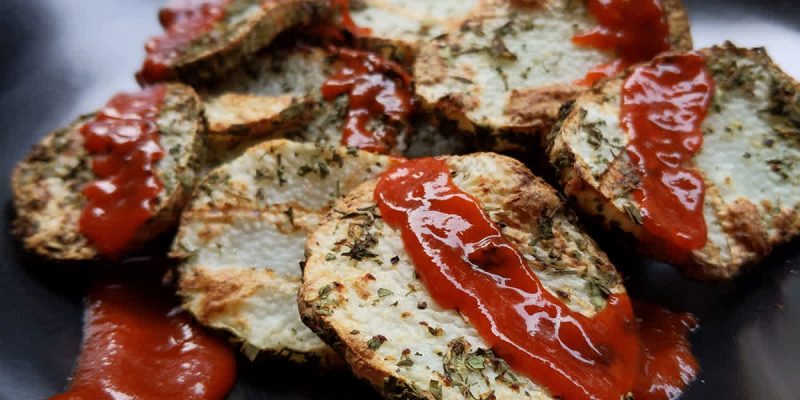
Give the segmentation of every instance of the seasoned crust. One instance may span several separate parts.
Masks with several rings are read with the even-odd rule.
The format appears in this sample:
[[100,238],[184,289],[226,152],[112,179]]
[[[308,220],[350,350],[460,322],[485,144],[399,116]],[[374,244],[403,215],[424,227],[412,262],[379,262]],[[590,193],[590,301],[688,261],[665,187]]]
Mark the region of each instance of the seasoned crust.
[[[614,54],[574,45],[570,39],[577,33],[587,31],[595,24],[583,2],[571,0],[553,0],[530,2],[525,6],[515,6],[509,1],[497,0],[479,10],[461,24],[458,30],[432,40],[422,47],[414,67],[418,93],[425,107],[435,109],[446,117],[456,121],[463,130],[477,132],[486,148],[497,150],[524,150],[541,145],[542,139],[557,119],[558,109],[563,102],[574,98],[586,88],[575,84],[591,68],[611,61]],[[687,16],[679,0],[670,0],[663,3],[668,16],[670,39],[676,50],[688,50],[692,47]]]
[[469,14],[486,5],[487,0],[378,0],[351,1],[351,15],[357,26],[371,30],[369,35],[356,38],[357,45],[377,52],[388,58],[404,64],[412,64],[421,45],[425,42],[457,28]]
[[763,49],[743,49],[727,43],[701,51],[716,82],[716,92],[708,115],[703,124],[704,145],[693,161],[693,167],[704,179],[706,186],[704,213],[709,235],[705,246],[691,254],[688,260],[676,260],[668,254],[663,254],[644,230],[637,218],[641,211],[630,195],[638,183],[638,177],[625,151],[627,140],[618,123],[620,89],[624,78],[607,81],[577,99],[574,105],[565,109],[561,124],[550,139],[549,159],[559,171],[560,179],[567,194],[575,197],[579,206],[585,213],[602,217],[604,224],[632,234],[640,240],[643,252],[678,263],[688,275],[704,279],[724,279],[733,277],[768,254],[774,246],[789,240],[800,232],[800,169],[794,166],[800,162],[800,112],[797,82],[779,69],[769,58]]
[[226,8],[226,17],[209,32],[194,40],[181,50],[178,58],[170,68],[170,76],[181,81],[196,83],[210,80],[222,76],[236,67],[273,41],[276,36],[290,28],[329,18],[332,13],[329,0],[286,0],[274,1],[252,0],[233,0]]
[[[98,258],[98,251],[78,229],[79,217],[85,201],[82,191],[84,186],[95,178],[90,165],[90,157],[84,149],[80,127],[95,115],[91,114],[80,117],[68,127],[51,133],[33,148],[30,154],[18,164],[12,175],[13,200],[17,215],[13,225],[13,232],[21,241],[26,250],[50,259],[69,261],[88,260]],[[131,251],[175,225],[179,214],[195,181],[195,173],[202,162],[205,150],[205,130],[200,99],[190,87],[178,84],[169,84],[158,121],[161,145],[165,150],[164,157],[157,165],[158,176],[163,185],[163,190],[156,200],[154,216],[141,227],[130,245]]]
[[180,227],[170,255],[180,260],[178,286],[184,307],[202,324],[230,332],[234,340],[240,343],[245,354],[253,358],[260,353],[267,353],[299,362],[315,360],[324,365],[337,365],[340,361],[337,355],[302,324],[298,315],[296,298],[301,276],[300,266],[306,234],[314,228],[336,199],[365,180],[371,179],[384,170],[388,162],[387,157],[359,151],[279,140],[272,140],[252,147],[239,157],[213,170],[198,186],[189,205],[182,215]]
[[[356,375],[370,382],[388,398],[482,398],[492,392],[496,398],[551,398],[543,388],[509,369],[503,361],[493,356],[480,336],[458,312],[439,308],[416,275],[399,233],[382,221],[372,197],[377,180],[364,183],[340,201],[306,241],[306,263],[298,301],[303,322],[342,353]],[[445,158],[453,173],[454,182],[463,190],[478,199],[509,240],[520,250],[546,288],[559,297],[573,310],[590,315],[605,306],[604,293],[624,293],[621,279],[602,251],[576,224],[555,191],[516,160],[490,153]],[[464,364],[469,357],[481,357],[483,369],[466,368]]]
[[[201,92],[206,101],[206,113],[209,124],[210,148],[210,164],[215,165],[236,157],[252,145],[268,139],[287,138],[292,140],[330,145],[340,145],[348,104],[346,96],[342,96],[332,101],[324,101],[320,90],[327,78],[341,67],[334,55],[327,49],[298,44],[287,47],[272,48],[236,69],[225,79],[204,88]],[[400,127],[401,135],[392,153],[413,156],[451,154],[461,154],[467,151],[471,139],[447,127],[439,128],[440,123],[427,113],[415,113],[407,126]]]
[[280,47],[269,50],[242,64],[223,79],[209,85],[201,91],[206,103],[206,113],[209,125],[209,136],[213,154],[254,140],[264,139],[300,127],[316,113],[314,109],[321,100],[319,89],[332,71],[329,52],[321,48],[299,45],[286,48]]

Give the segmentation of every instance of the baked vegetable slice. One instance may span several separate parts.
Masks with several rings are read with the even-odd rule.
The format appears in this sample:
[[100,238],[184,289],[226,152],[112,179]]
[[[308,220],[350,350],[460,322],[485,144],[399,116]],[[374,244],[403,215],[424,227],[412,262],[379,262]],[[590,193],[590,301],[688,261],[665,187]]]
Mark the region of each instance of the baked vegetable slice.
[[200,89],[206,104],[206,115],[209,127],[209,139],[212,155],[222,160],[240,154],[243,149],[255,143],[271,138],[278,138],[291,134],[294,138],[315,142],[332,142],[337,145],[342,127],[313,122],[324,118],[331,113],[331,107],[322,103],[320,88],[329,75],[334,72],[330,52],[323,48],[300,45],[287,47],[277,47],[261,54],[232,71],[226,78]]
[[[94,113],[79,118],[68,127],[52,132],[33,148],[30,154],[18,164],[12,176],[13,201],[17,214],[13,229],[14,234],[20,238],[26,250],[53,260],[91,260],[99,257],[98,248],[80,231],[79,222],[81,213],[87,202],[83,192],[85,186],[97,178],[92,169],[91,155],[85,150],[81,127],[94,118]],[[174,226],[196,180],[196,172],[202,163],[205,150],[205,131],[201,101],[192,88],[179,84],[168,84],[156,124],[164,156],[156,165],[156,175],[163,186],[152,206],[152,216],[138,230],[128,248],[132,250]]]
[[[327,80],[343,67],[336,55],[336,51],[300,44],[274,48],[238,68],[225,79],[201,90],[206,102],[206,113],[208,121],[212,164],[223,162],[237,156],[247,147],[264,140],[279,138],[337,146],[341,144],[350,102],[345,94],[326,101],[321,89]],[[423,155],[465,153],[471,142],[469,137],[438,128],[439,123],[427,113],[416,113],[398,128],[399,136],[391,154]],[[373,121],[377,127],[387,122],[377,119]]]
[[146,46],[148,55],[141,71],[136,75],[140,82],[147,83],[174,79],[190,82],[200,82],[223,76],[270,43],[281,33],[293,27],[329,18],[332,12],[329,0],[215,0],[211,1],[183,3],[176,2],[163,9],[159,16],[165,31],[163,35],[152,39]]
[[638,187],[640,178],[626,150],[631,141],[620,125],[620,93],[625,78],[613,79],[594,88],[565,109],[560,129],[554,131],[549,152],[550,160],[558,169],[565,192],[577,199],[577,204],[585,213],[601,218],[604,224],[631,234],[640,241],[644,252],[675,262],[692,276],[709,279],[731,278],[769,253],[775,246],[796,236],[800,230],[800,102],[798,83],[773,63],[763,49],[743,49],[727,43],[699,51],[716,86],[708,113],[702,124],[703,145],[687,166],[701,176],[706,188],[702,214],[708,231],[705,245],[686,256],[675,260],[675,254],[667,254],[643,227],[641,206],[631,194]]
[[[500,0],[487,3],[463,22],[457,30],[434,39],[422,47],[414,67],[417,92],[424,106],[435,109],[446,117],[456,121],[463,130],[477,132],[483,147],[498,150],[526,150],[541,145],[543,137],[557,119],[559,107],[566,101],[573,99],[587,87],[579,83],[591,69],[615,61],[615,52],[574,44],[573,38],[596,27],[598,23],[587,8],[587,1],[563,0],[521,1],[513,0]],[[654,1],[663,8],[664,20],[668,29],[666,44],[679,51],[691,49],[692,43],[686,13],[679,0]]]
[[239,157],[213,170],[198,186],[189,205],[183,214],[178,234],[170,256],[180,259],[178,290],[183,299],[183,305],[201,324],[229,331],[248,356],[254,357],[262,352],[288,358],[300,362],[314,359],[326,365],[340,360],[319,338],[301,323],[296,300],[301,277],[300,263],[304,260],[304,245],[306,236],[332,206],[334,201],[362,182],[373,178],[385,170],[389,161],[387,157],[350,149],[325,147],[310,143],[300,143],[275,139],[252,147]]
[[[360,1],[351,1],[350,16],[360,32],[356,37],[359,45],[376,51],[391,59],[401,62],[412,62],[423,43],[457,28],[468,15],[488,3],[486,0],[364,0]],[[339,15],[339,22],[343,18]]]
[[[325,340],[343,353],[354,372],[374,385],[388,398],[439,399],[444,398],[552,398],[542,386],[511,370],[503,360],[496,357],[474,327],[457,312],[439,307],[415,273],[415,267],[405,249],[401,234],[383,221],[374,199],[376,179],[362,185],[338,202],[319,227],[309,236],[306,246],[307,259],[299,299],[300,311],[305,323]],[[548,290],[575,311],[590,317],[606,307],[606,295],[625,292],[621,279],[602,251],[579,227],[554,190],[516,160],[490,152],[458,157],[444,157],[456,185],[479,202],[506,238],[524,257],[533,272]]]

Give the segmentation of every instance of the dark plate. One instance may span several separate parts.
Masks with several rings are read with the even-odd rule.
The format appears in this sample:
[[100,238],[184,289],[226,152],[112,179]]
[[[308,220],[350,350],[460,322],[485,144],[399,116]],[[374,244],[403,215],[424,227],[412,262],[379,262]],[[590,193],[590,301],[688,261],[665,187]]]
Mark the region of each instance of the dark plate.
[[[55,269],[23,254],[8,232],[12,210],[7,180],[13,166],[43,134],[70,121],[74,116],[102,105],[113,92],[136,87],[131,75],[143,58],[142,45],[147,37],[158,32],[155,12],[163,0],[1,0],[0,13],[0,178],[5,182],[0,189],[0,200],[5,207],[0,231],[0,400],[44,399],[63,389],[79,349],[85,273]],[[691,338],[703,372],[684,397],[689,399],[797,399],[800,388],[800,240],[779,249],[749,273],[729,283],[703,284],[686,280],[667,265],[641,260],[627,249],[605,244],[614,260],[629,277],[626,285],[636,297],[657,302],[673,309],[695,313],[702,321],[702,329]],[[765,45],[778,63],[792,75],[800,77],[800,5],[794,0],[688,0],[696,46],[704,46],[730,39],[743,46]],[[343,372],[320,377],[315,371],[277,363],[263,363],[254,367],[242,362],[241,379],[229,399],[332,399],[375,398],[373,391]]]

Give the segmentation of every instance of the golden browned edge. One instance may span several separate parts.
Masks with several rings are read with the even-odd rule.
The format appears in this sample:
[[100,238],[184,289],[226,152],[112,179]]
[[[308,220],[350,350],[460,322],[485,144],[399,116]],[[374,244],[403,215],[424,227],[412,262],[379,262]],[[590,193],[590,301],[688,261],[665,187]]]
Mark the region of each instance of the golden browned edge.
[[254,144],[261,141],[277,138],[300,126],[312,116],[317,105],[316,101],[308,97],[293,96],[289,95],[276,97],[252,95],[253,100],[239,99],[239,97],[247,97],[252,96],[233,93],[228,93],[224,95],[234,103],[241,103],[241,105],[229,104],[231,110],[241,109],[250,112],[255,109],[250,105],[252,101],[263,102],[273,102],[276,106],[283,105],[280,109],[273,110],[256,115],[252,113],[251,118],[240,116],[240,120],[230,123],[209,119],[209,150],[212,156],[228,153],[234,150]]
[[[457,122],[460,129],[466,132],[477,132],[479,147],[499,151],[529,151],[535,148],[545,148],[545,137],[558,120],[559,108],[566,102],[574,100],[587,89],[583,86],[572,84],[558,84],[543,87],[525,88],[521,90],[513,90],[504,112],[511,119],[511,125],[504,127],[483,127],[476,124],[468,118],[465,111],[474,107],[467,98],[457,93],[451,93],[432,104],[421,98],[420,104],[429,109],[434,109],[447,118]],[[662,0],[669,28],[670,42],[675,51],[690,51],[693,45],[688,15],[681,0]],[[424,46],[418,58],[415,67],[415,78],[422,82],[435,83],[447,77],[447,68],[444,63],[438,56],[434,46]],[[485,2],[486,13],[492,13],[498,0]],[[539,1],[531,1],[530,7],[540,6]],[[476,12],[474,16],[480,18],[480,12]],[[503,0],[503,4],[510,0]]]
[[[355,375],[369,382],[386,398],[397,399],[419,399],[436,400],[428,392],[417,390],[411,384],[394,376],[391,370],[384,369],[373,363],[374,353],[363,341],[352,340],[342,329],[338,329],[329,317],[316,312],[313,301],[305,301],[319,297],[312,289],[303,284],[298,295],[298,305],[303,322],[324,341],[343,355]],[[539,215],[548,210],[566,207],[554,189],[542,179],[534,175],[524,164],[513,158],[493,153],[474,153],[467,156],[443,156],[435,158],[444,160],[475,156],[489,156],[503,159],[512,164],[513,171],[510,175],[519,176],[517,196],[509,200],[509,212],[496,216],[501,220],[495,221],[517,229],[533,229],[525,225],[538,225],[538,217],[534,220],[530,216]],[[371,200],[378,180],[372,180],[364,183],[345,196],[334,208],[345,212],[359,209],[374,204]],[[342,214],[331,211],[321,220],[318,230],[309,235],[306,242],[306,255],[308,263],[323,258],[324,254],[313,254],[311,249],[318,246],[316,239],[317,234],[331,223],[340,218]],[[605,272],[614,271],[614,267],[591,237],[586,234],[586,239],[598,250],[600,255],[605,262],[597,263],[597,268]],[[494,191],[492,185],[481,185],[480,192],[488,196]],[[334,283],[333,291],[341,291],[343,286]],[[617,285],[622,286],[622,280],[618,279]]]
[[[274,280],[277,274],[267,269],[238,269],[230,268],[211,271],[203,268],[188,270],[179,266],[178,289],[177,293],[183,299],[182,307],[190,312],[198,322],[208,327],[215,327],[215,316],[222,313],[229,314],[237,314],[236,309],[243,306],[242,299],[250,297],[257,291],[263,288],[264,276]],[[323,349],[314,353],[294,351],[288,349],[278,350],[252,349],[242,340],[227,334],[230,341],[240,346],[243,352],[252,359],[266,355],[278,357],[299,363],[311,363],[320,367],[333,369],[343,367],[343,361],[338,353],[331,348]],[[192,306],[199,297],[192,293],[204,293],[196,307]]]
[[[391,372],[378,367],[370,361],[374,358],[374,351],[369,348],[363,342],[350,339],[347,334],[340,335],[334,324],[327,320],[326,316],[316,313],[312,303],[304,301],[304,299],[313,297],[317,294],[302,284],[298,298],[298,306],[302,321],[327,344],[338,352],[346,361],[354,375],[368,382],[386,398],[411,399],[427,399],[414,392],[409,386],[396,381],[397,386],[407,388],[397,393],[387,392],[387,381],[393,380]],[[375,179],[364,183],[345,196],[335,208],[347,211],[356,209],[362,206],[359,202],[365,198],[370,198],[377,182]],[[306,255],[309,262],[312,257],[319,257],[319,255],[311,255],[309,251],[315,239],[315,234],[311,233],[308,237],[306,244]],[[321,221],[319,227],[325,226],[336,219],[338,215],[331,211]],[[341,291],[341,286],[333,288]]]
[[35,168],[36,158],[42,153],[51,154],[55,152],[50,148],[55,137],[63,135],[70,138],[69,147],[81,154],[83,153],[82,139],[79,130],[84,123],[93,118],[94,113],[79,117],[67,127],[51,132],[32,148],[30,153],[21,161],[15,167],[11,177],[12,198],[16,213],[12,226],[12,234],[22,241],[22,245],[26,250],[41,256],[58,260],[65,260],[74,261],[94,259],[97,255],[96,249],[87,243],[87,239],[75,231],[69,238],[54,246],[46,241],[37,240],[33,238],[38,232],[33,215],[38,211],[30,209],[36,205],[50,200],[36,198],[36,188],[37,182],[27,183],[22,180],[26,169]]
[[176,64],[171,67],[172,75],[182,81],[193,83],[208,81],[230,71],[237,66],[270,43],[281,33],[293,27],[307,24],[329,18],[333,12],[329,0],[283,0],[268,2],[257,14],[237,29],[230,40],[220,46],[213,46],[205,51],[191,58],[179,60]]
[[[35,254],[52,260],[69,261],[95,260],[99,258],[99,254],[92,244],[79,232],[68,232],[78,239],[65,246],[59,245],[53,246],[52,240],[42,241],[34,241],[29,238],[37,231],[33,227],[32,211],[28,209],[31,202],[46,202],[50,199],[41,199],[29,198],[33,194],[22,181],[23,170],[29,167],[38,152],[46,151],[53,137],[62,133],[69,136],[70,148],[80,148],[80,156],[89,157],[82,149],[83,139],[79,128],[95,114],[89,114],[79,118],[68,127],[50,133],[16,166],[12,175],[12,195],[17,215],[13,223],[12,233],[21,240],[25,249]],[[187,179],[178,179],[179,183],[170,194],[156,206],[157,210],[137,231],[129,246],[130,250],[137,249],[150,240],[174,226],[177,221],[183,206],[187,203],[191,187],[185,187],[182,183]],[[195,121],[194,133],[203,137],[205,133],[205,122],[202,109],[202,101],[192,88],[181,84],[168,84],[167,95],[185,97],[180,103],[181,108],[185,108],[184,116]],[[187,151],[192,155],[189,165],[184,167],[178,166],[177,175],[182,177],[186,174],[194,174],[205,153],[204,140],[194,140],[195,147]],[[71,211],[81,212],[79,208]],[[90,169],[86,173],[93,175]],[[88,162],[84,166],[90,168]],[[66,235],[67,231],[59,234]]]
[[[640,225],[632,221],[625,211],[613,206],[612,199],[602,192],[607,191],[614,194],[632,190],[639,181],[629,173],[634,169],[627,157],[619,157],[613,161],[607,172],[599,179],[599,187],[588,184],[584,175],[577,167],[574,156],[560,138],[558,132],[561,126],[572,126],[580,123],[581,116],[571,102],[562,109],[562,117],[548,139],[548,157],[556,168],[565,194],[574,197],[578,207],[587,216],[602,217],[602,225],[622,236],[633,236],[639,244],[638,249],[646,255],[673,263],[688,276],[700,280],[720,280],[731,279],[769,254],[775,246],[786,242],[797,235],[800,216],[786,215],[776,221],[781,233],[775,240],[770,240],[761,222],[761,216],[756,206],[745,200],[741,199],[730,205],[722,215],[721,221],[724,231],[752,253],[747,257],[740,257],[729,263],[716,263],[705,260],[700,250],[694,251],[690,257],[679,258],[663,249],[658,238],[653,237]],[[746,58],[765,66],[778,81],[786,82],[800,93],[800,84],[776,65],[763,48],[750,49],[737,47],[729,41],[719,45],[697,51],[705,57],[709,58],[731,54],[737,58]],[[601,82],[576,100],[575,104],[602,103],[604,94],[621,86],[624,79],[631,73],[630,69],[623,76]],[[716,210],[724,208],[715,187],[708,187],[706,193],[716,199],[713,203]],[[603,205],[603,216],[599,216],[596,208],[599,203]]]

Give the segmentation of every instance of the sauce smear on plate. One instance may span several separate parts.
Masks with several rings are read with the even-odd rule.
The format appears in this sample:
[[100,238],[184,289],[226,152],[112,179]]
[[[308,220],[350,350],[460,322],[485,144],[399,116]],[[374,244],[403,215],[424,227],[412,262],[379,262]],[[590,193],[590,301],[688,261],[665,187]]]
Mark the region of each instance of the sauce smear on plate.
[[706,68],[705,60],[697,52],[660,57],[649,64],[635,68],[623,85],[620,116],[620,123],[629,140],[627,152],[633,164],[637,168],[641,181],[634,193],[634,198],[641,207],[644,227],[651,235],[663,241],[666,246],[682,255],[705,246],[707,238],[707,228],[703,214],[705,187],[702,177],[686,165],[701,148],[703,143],[701,125],[707,114],[714,92],[714,80]]
[[675,387],[685,387],[684,381],[670,376],[642,375],[642,359],[648,360],[648,371],[668,370],[676,358],[670,347],[661,345],[666,337],[678,337],[688,332],[666,324],[663,336],[659,330],[663,325],[644,325],[644,342],[640,334],[629,297],[623,293],[610,294],[605,307],[591,318],[574,311],[545,289],[524,258],[504,236],[477,201],[454,184],[447,164],[442,160],[427,158],[395,163],[379,180],[374,195],[383,219],[390,226],[400,231],[405,248],[414,264],[417,274],[439,306],[462,313],[496,354],[501,357],[515,370],[547,388],[550,394],[565,399],[619,399],[639,386],[648,388],[657,383],[667,382]]
[[606,51],[614,51],[618,59],[609,63],[601,65],[590,70],[580,84],[590,85],[603,78],[614,76],[633,64],[649,60],[655,56],[670,49],[669,36],[669,27],[665,19],[664,10],[660,0],[588,0],[589,10],[599,24],[589,32],[577,34],[573,38],[573,42],[579,45]]
[[232,387],[236,374],[235,356],[223,341],[197,328],[188,316],[175,307],[168,293],[128,284],[106,284],[95,286],[88,297],[82,350],[69,391],[51,398],[51,400],[113,400],[117,399],[148,400],[222,400]]
[[[411,89],[411,78],[403,68],[372,53],[342,48],[335,51],[343,67],[327,80],[322,87],[322,94],[325,100],[330,101],[343,94],[348,94],[349,104],[341,144],[377,153],[387,154],[396,145],[398,132],[392,124],[405,124],[412,110]],[[369,124],[374,120],[382,120],[373,127]]]
[[167,88],[158,84],[135,93],[125,93],[114,96],[94,118],[81,127],[85,148],[92,157],[92,169],[97,179],[86,186],[84,192],[87,202],[82,212],[79,223],[80,230],[93,244],[101,254],[112,257],[119,255],[135,236],[136,232],[153,214],[154,203],[162,190],[162,184],[156,174],[156,165],[164,156],[160,143],[157,122]]
[[673,313],[661,307],[639,302],[634,302],[634,312],[640,320],[639,329],[643,344],[641,374],[633,391],[635,400],[648,400],[675,399],[692,382],[699,372],[699,366],[691,351],[687,337],[690,332],[698,328],[698,323],[695,317],[686,313]]

